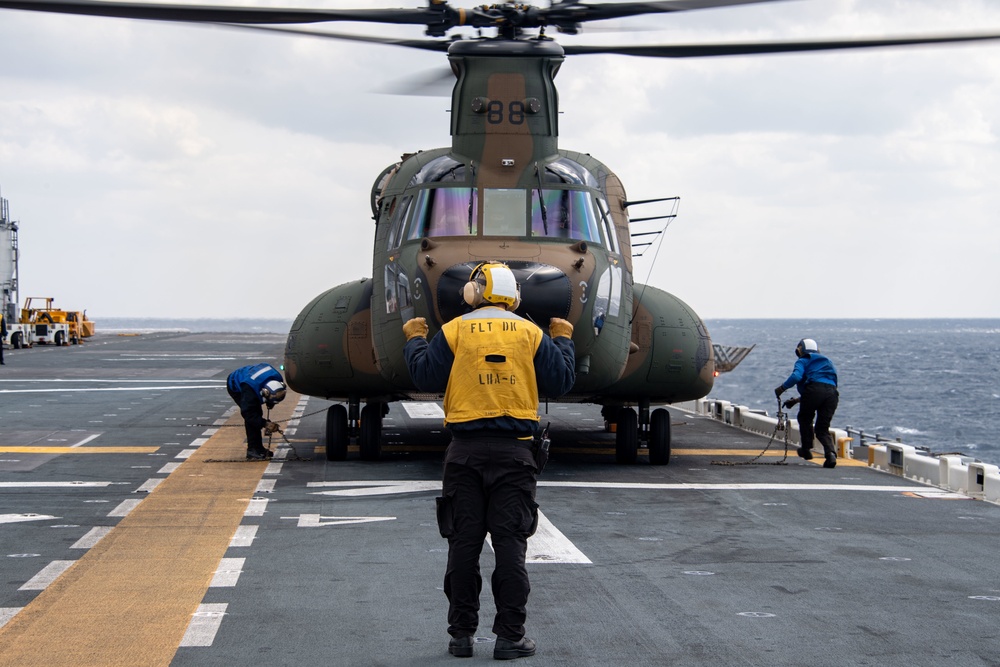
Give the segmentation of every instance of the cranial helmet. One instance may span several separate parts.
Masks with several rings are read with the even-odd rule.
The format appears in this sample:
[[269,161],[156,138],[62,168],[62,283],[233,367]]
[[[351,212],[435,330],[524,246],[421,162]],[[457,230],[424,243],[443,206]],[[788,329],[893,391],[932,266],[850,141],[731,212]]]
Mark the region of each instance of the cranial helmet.
[[795,349],[796,356],[800,358],[807,356],[812,353],[818,353],[819,351],[818,345],[815,340],[805,338],[800,340]]
[[469,280],[464,287],[462,293],[464,301],[475,308],[486,303],[504,306],[511,311],[516,310],[520,304],[520,290],[513,273],[505,264],[493,262],[486,262],[475,267],[470,275]]
[[286,387],[283,382],[276,380],[270,380],[260,390],[261,397],[269,406],[280,402],[285,398],[286,392]]

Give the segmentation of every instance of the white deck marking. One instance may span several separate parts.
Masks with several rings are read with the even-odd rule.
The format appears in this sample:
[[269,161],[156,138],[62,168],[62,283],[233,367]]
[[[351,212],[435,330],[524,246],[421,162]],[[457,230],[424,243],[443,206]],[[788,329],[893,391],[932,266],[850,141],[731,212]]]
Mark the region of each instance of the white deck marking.
[[258,484],[255,493],[271,493],[274,491],[274,487],[277,480],[273,479],[268,479],[266,480],[262,479]]
[[526,561],[528,563],[575,563],[592,564],[591,560],[582,553],[562,532],[557,529],[543,513],[538,511],[538,524],[535,534],[529,538]]
[[237,583],[246,559],[239,556],[239,558],[222,558],[219,567],[215,572],[212,580],[209,585],[211,587],[235,587]]
[[192,441],[187,447],[197,448],[204,444],[210,439],[206,437],[200,437]]
[[87,443],[92,441],[100,436],[100,434],[94,434],[86,438],[75,444],[69,447],[73,448],[79,447]]
[[150,493],[155,490],[158,485],[164,481],[164,478],[152,478],[144,482],[140,487],[136,489],[135,493],[145,492]]
[[395,494],[396,493],[410,493],[428,491],[440,491],[442,487],[441,480],[429,481],[416,481],[347,481],[309,482],[306,487],[363,487],[361,488],[347,488],[340,490],[313,492],[317,495],[328,495],[354,497]]
[[119,504],[119,505],[106,516],[110,517],[126,517],[143,499],[128,499]]
[[0,482],[0,488],[9,488],[13,489],[24,488],[56,488],[79,487],[89,488],[110,486],[113,482],[88,482],[78,481],[60,482],[55,481],[51,482]]
[[27,513],[23,514],[0,514],[0,524],[20,522],[39,521],[61,518],[55,516],[38,514]]
[[273,461],[268,463],[266,468],[263,474],[268,475],[270,474],[275,475],[280,474],[283,464],[282,462],[275,462]]
[[105,536],[112,530],[112,526],[101,526],[93,528],[70,547],[72,549],[88,549],[94,546]]
[[22,607],[15,608],[0,608],[0,629],[9,621],[19,612],[24,608]]
[[280,517],[283,519],[298,520],[297,527],[315,527],[356,524],[395,520],[397,517],[348,517],[322,516],[318,514],[303,514],[297,517]]
[[98,392],[121,391],[143,391],[166,390],[183,389],[187,390],[194,389],[207,389],[218,390],[218,385],[213,386],[156,386],[134,387],[100,387],[78,388],[34,389],[0,389],[0,394],[43,393],[70,392]]
[[43,590],[57,579],[62,574],[72,566],[77,561],[71,560],[57,560],[50,563],[31,579],[18,589],[24,591],[34,590],[39,591]]
[[194,449],[184,449],[177,454],[174,458],[183,459],[187,459],[197,451]]
[[258,525],[242,525],[237,527],[228,547],[247,547],[251,546],[258,529]]
[[261,516],[265,513],[268,502],[268,499],[262,499],[254,498],[249,501],[248,506],[243,516]]
[[436,419],[443,420],[445,416],[443,409],[439,404],[431,402],[401,402],[402,406],[410,418],[415,419]]
[[164,465],[158,472],[160,474],[169,474],[175,471],[181,464],[180,462],[171,462]]
[[223,603],[211,603],[209,604],[200,604],[196,612],[192,615],[192,619],[180,643],[180,647],[210,647],[213,643],[229,604]]
[[827,484],[735,483],[631,483],[609,482],[568,482],[538,481],[538,487],[612,489],[682,490],[788,490],[857,491],[897,492],[927,490],[927,486],[898,486]]

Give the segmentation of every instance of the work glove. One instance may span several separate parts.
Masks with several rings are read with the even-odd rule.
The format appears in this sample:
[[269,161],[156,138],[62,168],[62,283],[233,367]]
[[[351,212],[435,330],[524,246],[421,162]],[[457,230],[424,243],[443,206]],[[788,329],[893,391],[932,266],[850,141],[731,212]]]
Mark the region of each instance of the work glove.
[[264,427],[264,434],[270,435],[280,430],[279,424],[274,422],[268,421]]
[[572,324],[564,319],[551,317],[549,327],[550,336],[554,338],[557,337],[564,337],[571,338],[573,333],[574,328]]
[[782,385],[777,386],[774,391],[776,397],[780,398],[781,394],[785,391],[785,389]]
[[403,331],[408,341],[416,337],[426,337],[429,330],[425,318],[421,317],[417,317],[409,320],[403,324]]
[[799,403],[800,398],[792,398],[787,400],[783,404],[783,408],[788,409],[792,408]]

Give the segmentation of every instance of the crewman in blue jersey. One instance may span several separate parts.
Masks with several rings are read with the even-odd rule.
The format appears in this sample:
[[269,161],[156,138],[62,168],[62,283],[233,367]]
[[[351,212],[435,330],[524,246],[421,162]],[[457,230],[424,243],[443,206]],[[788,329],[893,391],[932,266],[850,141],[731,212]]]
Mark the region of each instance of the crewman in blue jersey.
[[402,326],[407,339],[404,353],[413,382],[421,392],[444,392],[445,424],[453,436],[446,453],[442,497],[438,498],[438,525],[441,533],[450,543],[443,589],[449,601],[449,654],[458,657],[472,657],[482,583],[479,560],[487,533],[491,535],[496,561],[491,583],[497,611],[492,630],[497,636],[493,658],[510,660],[535,654],[535,642],[525,636],[526,605],[530,588],[525,562],[527,541],[537,527],[538,516],[535,495],[539,467],[530,447],[538,429],[539,393],[555,399],[570,390],[575,380],[575,350],[572,338],[573,326],[567,320],[552,318],[547,336],[535,323],[513,314],[520,302],[520,291],[512,271],[503,264],[489,262],[476,266],[463,290],[463,299],[475,310],[447,322],[428,344],[425,318],[413,318]]
[[240,368],[232,372],[227,378],[227,391],[239,407],[244,420],[247,439],[247,460],[265,460],[273,457],[273,452],[263,446],[262,429],[269,435],[277,431],[280,427],[263,416],[262,404],[266,404],[269,410],[284,399],[286,394],[286,386],[280,373],[267,362]]
[[813,459],[811,451],[814,437],[823,445],[825,455],[824,468],[835,468],[837,459],[836,451],[829,428],[839,403],[838,380],[836,368],[830,360],[819,352],[818,345],[814,339],[804,338],[796,346],[795,353],[798,358],[790,376],[774,390],[777,397],[796,384],[801,398],[786,400],[784,407],[789,408],[799,403],[798,421],[801,445],[797,451],[799,456],[807,460]]

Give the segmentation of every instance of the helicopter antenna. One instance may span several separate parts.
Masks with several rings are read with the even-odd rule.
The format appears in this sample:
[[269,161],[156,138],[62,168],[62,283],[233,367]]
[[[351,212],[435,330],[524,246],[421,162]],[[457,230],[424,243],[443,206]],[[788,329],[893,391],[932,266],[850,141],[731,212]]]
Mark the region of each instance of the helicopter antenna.
[[[649,282],[653,266],[654,266],[663,242],[665,230],[677,216],[677,211],[679,206],[680,196],[675,197],[629,202],[625,201],[623,205],[627,208],[629,204],[636,205],[664,201],[674,201],[673,209],[670,214],[662,216],[655,216],[630,220],[630,224],[633,222],[641,222],[660,219],[667,219],[667,221],[660,230],[649,232],[641,232],[631,236],[636,236],[648,234],[656,234],[659,238],[641,291],[633,309],[633,315],[629,322],[630,326],[632,324]],[[645,251],[633,256],[638,257],[642,257],[645,253]],[[652,242],[645,244],[647,246],[652,244]]]

